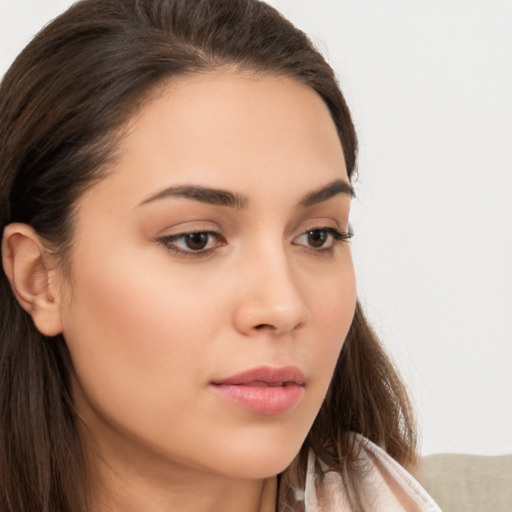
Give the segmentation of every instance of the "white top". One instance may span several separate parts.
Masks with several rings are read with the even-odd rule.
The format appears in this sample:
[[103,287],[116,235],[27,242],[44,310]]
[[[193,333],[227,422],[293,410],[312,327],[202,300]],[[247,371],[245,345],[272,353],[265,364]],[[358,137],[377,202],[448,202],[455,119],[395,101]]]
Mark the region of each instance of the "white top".
[[[356,434],[361,444],[361,456],[364,469],[363,498],[365,511],[372,512],[441,512],[440,508],[413,477],[401,466],[383,450],[366,438]],[[308,464],[305,489],[303,499],[305,512],[353,512],[348,503],[345,486],[340,475],[331,471],[324,473],[323,478],[322,506],[319,505],[315,483],[317,475],[315,469],[315,455],[310,451]]]

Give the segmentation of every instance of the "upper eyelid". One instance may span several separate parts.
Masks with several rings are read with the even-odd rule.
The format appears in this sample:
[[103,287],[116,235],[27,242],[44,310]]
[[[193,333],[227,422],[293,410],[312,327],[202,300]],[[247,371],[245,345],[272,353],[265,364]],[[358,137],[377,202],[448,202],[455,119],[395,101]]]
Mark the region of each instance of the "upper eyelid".
[[201,220],[195,221],[188,221],[175,225],[171,225],[159,230],[154,236],[155,239],[165,237],[185,235],[191,233],[200,233],[207,232],[218,233],[220,234],[222,230],[216,222]]
[[317,212],[313,214],[302,215],[293,223],[293,227],[289,230],[295,232],[306,231],[312,229],[326,229],[330,228],[343,229],[343,227],[347,221],[346,217],[338,212]]
[[[215,222],[208,220],[197,220],[184,222],[173,226],[169,226],[162,230],[154,236],[154,240],[159,241],[168,241],[173,239],[177,239],[188,234],[201,233],[207,233],[216,237],[222,237],[227,241],[230,237],[225,235],[223,229]],[[289,239],[291,241],[311,231],[317,230],[334,231],[348,235],[353,236],[353,229],[350,222],[346,229],[341,227],[339,221],[333,218],[325,218],[323,219],[314,219],[301,223],[303,225],[295,228]],[[311,224],[305,226],[303,224]]]
[[295,238],[311,231],[321,230],[328,231],[335,231],[341,233],[348,233],[349,229],[343,228],[341,224],[338,220],[331,218],[325,218],[321,219],[314,219],[310,221],[302,222],[298,227],[294,228],[290,236],[291,240]]
[[204,230],[200,229],[196,230],[185,231],[173,234],[165,235],[158,237],[158,240],[161,241],[176,240],[191,234],[207,234],[213,236],[217,238],[224,238],[222,234],[219,232],[211,230]]
[[[299,235],[294,237],[294,239],[307,235],[312,232],[317,231],[324,231],[328,233],[337,240],[345,238],[345,239],[349,239],[354,235],[348,229],[344,230],[339,228],[327,227],[319,227],[317,228],[309,228],[304,231],[302,231]],[[338,236],[341,237],[342,238],[338,238]]]
[[207,248],[198,250],[189,249],[181,247],[177,244],[177,240],[189,234],[204,233],[214,236],[217,240],[222,240],[223,236],[215,232],[202,230],[196,231],[189,231],[163,236],[157,238],[157,243],[165,247],[169,251],[174,253],[178,256],[185,258],[186,257],[205,257],[209,255],[218,248],[224,245],[224,243]]
[[[324,231],[328,233],[331,238],[331,247],[335,245],[336,243],[344,240],[347,241],[353,236],[349,229],[347,231],[331,227],[316,227],[302,230],[300,233],[292,238],[291,242],[296,245],[302,245],[304,244],[295,244],[295,241],[299,238],[307,235],[313,231]],[[165,244],[169,242],[174,242],[188,235],[201,233],[206,234],[216,239],[218,241],[223,239],[225,243],[221,243],[220,246],[225,245],[228,243],[221,233],[209,230],[201,230],[191,231],[193,230],[164,236],[159,238],[158,242]],[[198,254],[205,253],[213,250],[217,247],[212,247],[195,251],[191,249],[189,253]],[[179,251],[187,252],[187,249],[178,248]],[[319,251],[325,250],[329,248],[318,248]]]
[[[349,223],[347,229],[344,229],[339,226],[338,222],[335,222],[336,226],[333,226],[322,223],[317,224],[313,224],[310,226],[294,230],[294,234],[289,238],[293,239],[312,231],[334,231],[345,234],[353,235],[353,229],[351,223]],[[163,239],[178,238],[190,234],[205,233],[220,237],[224,236],[221,229],[214,229],[206,227],[199,227],[195,228],[191,227],[191,228],[178,231],[174,233],[164,234],[162,232],[166,231],[170,228],[167,228],[155,236],[156,239]]]

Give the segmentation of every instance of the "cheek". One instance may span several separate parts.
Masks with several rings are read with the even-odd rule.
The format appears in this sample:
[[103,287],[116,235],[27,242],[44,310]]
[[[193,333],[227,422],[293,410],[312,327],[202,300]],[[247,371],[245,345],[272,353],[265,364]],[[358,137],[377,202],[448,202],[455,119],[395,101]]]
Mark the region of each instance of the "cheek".
[[[206,390],[214,369],[234,371],[234,360],[248,367],[254,364],[251,354],[261,361],[262,353],[254,352],[264,345],[240,339],[232,324],[233,312],[237,302],[232,299],[243,282],[232,267],[200,272],[173,265],[158,251],[154,257],[145,253],[111,246],[108,253],[96,258],[83,258],[77,263],[64,320],[64,332],[75,367],[80,393],[80,413],[98,433],[106,423],[131,441],[158,449],[174,460],[204,464],[216,461],[224,472],[238,471],[243,460],[255,460],[253,469],[269,474],[283,469],[296,454],[325,396],[337,358],[351,321],[355,304],[355,285],[352,271],[345,262],[343,273],[327,267],[321,272],[297,265],[297,285],[310,313],[308,324],[292,343],[281,344],[287,362],[291,358],[311,376],[311,387],[302,405],[287,418],[273,424],[250,421],[229,406],[219,406]],[[275,460],[260,460],[256,455],[265,451],[275,454]]]
[[[208,297],[208,292],[203,288],[200,293],[178,268],[172,272],[172,268],[158,260],[151,260],[133,250],[131,257],[112,251],[99,261],[84,259],[75,274],[70,301],[70,321],[81,327],[76,339],[87,339],[87,344],[106,351],[110,347],[115,351],[121,351],[127,356],[135,352],[141,363],[171,349],[188,353],[193,347],[192,339],[202,343],[201,334],[205,324],[211,325],[219,313],[218,303]],[[71,334],[78,334],[77,329],[70,325]]]
[[311,315],[311,328],[314,333],[315,343],[307,345],[308,351],[307,357],[311,362],[313,369],[320,376],[318,380],[323,389],[319,394],[325,394],[330,383],[331,377],[352,322],[356,306],[357,296],[355,277],[352,265],[348,254],[347,259],[339,272],[331,272],[327,275],[319,277],[309,291],[309,307]]
[[113,417],[123,417],[126,423],[136,423],[137,417],[151,417],[158,411],[164,423],[169,424],[175,411],[186,407],[181,398],[187,394],[189,399],[200,391],[196,383],[208,382],[209,361],[205,349],[208,337],[214,336],[222,317],[218,302],[210,300],[207,293],[199,294],[177,275],[169,275],[158,265],[144,263],[136,257],[125,258],[103,258],[100,263],[84,259],[74,277],[73,292],[69,302],[69,311],[64,320],[64,334],[69,346],[79,383],[91,404]]

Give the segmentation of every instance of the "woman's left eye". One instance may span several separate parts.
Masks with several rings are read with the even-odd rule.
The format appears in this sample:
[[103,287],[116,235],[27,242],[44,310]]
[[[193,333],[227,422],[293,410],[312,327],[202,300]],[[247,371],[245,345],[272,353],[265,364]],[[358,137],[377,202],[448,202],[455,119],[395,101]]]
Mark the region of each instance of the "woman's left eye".
[[222,245],[225,245],[225,240],[217,233],[210,231],[201,231],[197,232],[181,233],[160,238],[158,241],[168,249],[176,253],[183,255],[203,255],[208,253],[213,249]]
[[294,245],[301,245],[313,249],[321,251],[322,250],[329,250],[333,248],[337,242],[347,241],[352,237],[351,233],[343,231],[333,228],[310,229],[293,240]]

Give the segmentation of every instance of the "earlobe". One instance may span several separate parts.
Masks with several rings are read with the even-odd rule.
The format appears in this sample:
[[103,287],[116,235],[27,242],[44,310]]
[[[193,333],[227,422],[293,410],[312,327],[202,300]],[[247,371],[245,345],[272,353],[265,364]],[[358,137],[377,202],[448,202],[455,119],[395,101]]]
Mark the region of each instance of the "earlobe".
[[56,283],[52,277],[51,270],[48,266],[48,256],[45,256],[45,250],[40,238],[33,228],[26,224],[14,223],[7,226],[4,231],[2,243],[2,257],[4,269],[18,302],[31,316],[37,329],[46,336],[54,336],[62,332],[62,326],[60,310],[60,299]]

